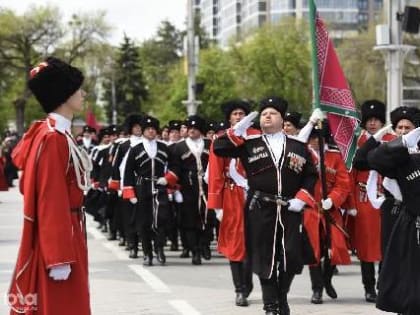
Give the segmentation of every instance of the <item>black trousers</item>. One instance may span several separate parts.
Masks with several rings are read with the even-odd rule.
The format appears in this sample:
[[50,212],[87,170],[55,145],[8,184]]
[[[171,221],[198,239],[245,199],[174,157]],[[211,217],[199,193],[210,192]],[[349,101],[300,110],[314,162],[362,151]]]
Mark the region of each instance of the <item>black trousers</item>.
[[332,279],[333,275],[334,267],[331,263],[329,259],[323,259],[325,260],[321,263],[315,266],[311,266],[309,267],[310,275],[312,286],[312,290],[315,292],[322,292],[325,285],[331,284]]
[[375,276],[375,264],[372,262],[367,262],[361,261],[360,264],[361,266],[362,282],[364,286],[366,292],[371,292],[375,291],[375,285],[376,281]]
[[154,229],[153,230],[151,226],[145,226],[142,228],[141,235],[141,239],[143,252],[145,256],[152,256],[153,254],[153,250],[152,241],[154,246],[155,251],[159,248],[163,248],[165,244],[166,241],[165,236],[165,228],[162,226],[158,227]]
[[294,278],[295,274],[293,273],[288,273],[281,270],[274,270],[271,278],[266,279],[259,277],[261,285],[263,298],[264,308],[262,308],[266,311],[277,311],[281,308],[287,304],[287,293],[289,292],[291,284]]
[[233,283],[235,288],[235,293],[242,293],[248,296],[251,291],[253,287],[252,280],[252,267],[249,259],[247,259],[243,261],[229,261],[230,265]]

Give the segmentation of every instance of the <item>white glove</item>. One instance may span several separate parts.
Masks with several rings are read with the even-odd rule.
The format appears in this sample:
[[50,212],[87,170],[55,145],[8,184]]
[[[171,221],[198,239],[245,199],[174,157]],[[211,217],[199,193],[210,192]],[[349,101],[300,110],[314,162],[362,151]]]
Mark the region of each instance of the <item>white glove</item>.
[[357,214],[357,209],[353,208],[352,209],[348,209],[347,212],[348,215],[351,216],[355,217]]
[[392,124],[390,124],[386,126],[377,131],[373,136],[374,138],[377,142],[381,141],[382,137],[387,133],[391,132],[392,130]]
[[167,179],[165,177],[161,177],[157,179],[156,184],[159,185],[166,186],[168,183]]
[[402,136],[402,141],[405,147],[410,148],[417,146],[420,136],[420,127],[417,128]]
[[377,192],[378,184],[377,186],[378,180],[378,173],[373,170],[369,172],[369,175],[366,186],[367,195],[370,202],[375,209],[379,209],[382,204],[385,200],[385,197],[383,196],[378,197],[378,190]]
[[312,113],[309,119],[310,122],[314,125],[318,124],[317,123],[325,118],[325,116],[321,109],[317,108],[312,112]]
[[138,200],[135,196],[134,198],[131,198],[129,199],[130,203],[134,204],[132,205],[137,204]]
[[223,215],[223,209],[214,209],[216,216],[217,220],[220,222],[222,221]]
[[305,202],[297,198],[294,198],[288,201],[289,205],[288,210],[292,212],[301,212],[304,206],[305,206]]
[[61,265],[58,265],[53,267],[49,269],[49,276],[54,280],[67,280],[71,272],[71,268],[70,264],[65,264]]
[[176,191],[175,191],[173,195],[174,195],[174,199],[176,203],[182,203],[183,201],[183,197],[182,193],[178,190]]
[[333,203],[331,199],[332,198],[328,198],[326,199],[322,199],[321,202],[322,208],[323,210],[327,210],[327,211],[331,209],[333,205]]
[[256,111],[254,111],[252,112],[246,116],[233,127],[234,133],[237,136],[245,136],[246,134],[246,130],[253,124],[253,120],[258,116],[258,112]]
[[402,194],[399,186],[397,181],[395,179],[391,179],[387,177],[384,177],[383,182],[383,187],[391,193],[396,200],[401,201],[403,200]]

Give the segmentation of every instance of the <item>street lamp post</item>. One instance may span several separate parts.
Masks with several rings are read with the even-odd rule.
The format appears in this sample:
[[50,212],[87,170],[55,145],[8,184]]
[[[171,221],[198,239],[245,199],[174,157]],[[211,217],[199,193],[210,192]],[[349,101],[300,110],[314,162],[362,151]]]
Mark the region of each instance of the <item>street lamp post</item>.
[[181,102],[187,106],[187,115],[193,115],[197,113],[197,108],[201,101],[196,101],[196,94],[195,90],[196,84],[197,62],[197,56],[199,47],[198,42],[195,37],[194,24],[195,20],[194,16],[195,16],[194,0],[188,0],[187,17],[187,52],[188,86],[188,100]]
[[415,48],[414,46],[406,45],[402,45],[402,37],[401,22],[399,16],[405,6],[405,0],[387,0],[385,2],[386,14],[388,22],[387,29],[389,38],[388,43],[383,44],[379,44],[373,48],[382,52],[385,60],[385,68],[387,76],[387,119],[389,120],[391,111],[397,107],[403,105],[403,70],[404,60],[407,54]]

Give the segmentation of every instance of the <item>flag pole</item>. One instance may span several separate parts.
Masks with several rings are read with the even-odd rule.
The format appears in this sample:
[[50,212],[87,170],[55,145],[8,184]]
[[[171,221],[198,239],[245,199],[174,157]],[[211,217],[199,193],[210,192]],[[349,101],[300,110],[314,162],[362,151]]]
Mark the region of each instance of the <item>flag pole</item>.
[[[312,50],[312,74],[313,96],[313,109],[321,109],[320,100],[319,69],[318,64],[318,53],[316,35],[316,9],[314,0],[309,0],[309,16]],[[326,176],[325,159],[324,148],[325,144],[324,135],[323,121],[319,121],[318,126],[319,132],[318,136],[319,150],[319,161],[320,177],[322,192],[322,199],[328,199]],[[324,215],[326,222],[326,252],[322,254],[326,260],[330,260],[329,250],[331,247],[331,224],[333,224],[331,215],[327,210],[323,209],[321,205],[318,205],[319,209]]]
[[313,0],[309,0],[309,19],[311,40],[312,52],[312,72],[313,94],[313,109],[320,108],[320,103],[319,82],[319,73],[317,55],[316,27],[316,10],[315,5]]

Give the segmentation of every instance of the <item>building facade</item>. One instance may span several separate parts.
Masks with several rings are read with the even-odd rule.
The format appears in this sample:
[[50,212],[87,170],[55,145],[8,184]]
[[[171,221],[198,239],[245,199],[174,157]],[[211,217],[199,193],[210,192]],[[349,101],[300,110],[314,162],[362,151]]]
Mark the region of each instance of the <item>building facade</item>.
[[[226,47],[230,41],[237,41],[245,37],[254,30],[260,27],[266,23],[277,23],[282,19],[286,17],[307,18],[309,10],[308,5],[308,0],[201,0],[201,7],[200,5],[203,26],[212,39],[213,39],[222,47]],[[341,37],[350,36],[358,32],[361,28],[365,28],[371,23],[377,23],[380,19],[382,12],[383,0],[316,0],[317,9],[319,13],[323,18],[329,24],[331,35],[335,37]]]

